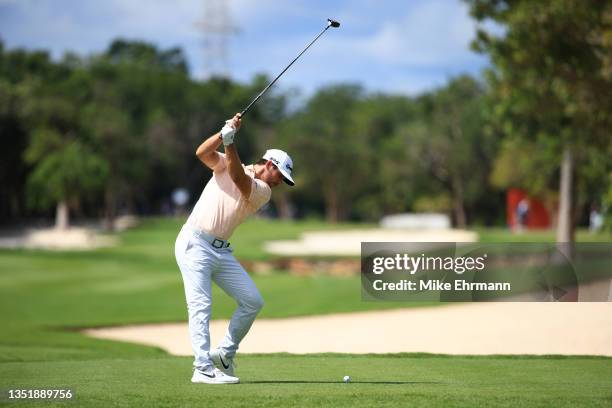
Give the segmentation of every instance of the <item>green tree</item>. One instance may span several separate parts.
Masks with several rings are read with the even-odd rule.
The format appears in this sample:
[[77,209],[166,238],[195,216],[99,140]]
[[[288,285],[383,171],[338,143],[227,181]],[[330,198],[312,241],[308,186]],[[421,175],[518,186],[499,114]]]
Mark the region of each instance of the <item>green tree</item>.
[[21,198],[23,194],[23,186],[25,182],[27,169],[22,156],[27,144],[27,132],[23,123],[20,119],[19,110],[22,99],[17,85],[11,83],[0,77],[0,196],[0,219],[8,220],[22,214],[23,203]]
[[362,159],[367,170],[352,198],[354,217],[364,220],[378,221],[383,215],[408,211],[421,186],[420,182],[424,179],[421,167],[407,159],[406,152],[413,146],[408,134],[410,125],[422,115],[419,103],[407,97],[377,94],[365,97],[355,105],[351,115],[351,124],[348,135],[366,144],[367,148]]
[[444,188],[449,194],[451,200],[453,217],[457,226],[464,228],[467,224],[466,205],[471,205],[486,191],[487,177],[492,156],[496,148],[495,135],[487,131],[486,124],[484,91],[481,85],[468,75],[452,79],[447,86],[435,92],[431,100],[432,106],[428,129],[429,133],[423,158],[429,166],[430,173]]
[[331,223],[347,219],[351,212],[352,201],[358,193],[359,188],[370,175],[369,157],[370,149],[364,135],[351,133],[352,111],[362,96],[362,88],[352,85],[339,85],[321,89],[310,99],[304,109],[296,114],[283,125],[280,137],[289,152],[295,152],[294,168],[303,170],[296,172],[296,192],[308,205],[316,206],[315,198],[322,197],[326,219]]
[[106,55],[116,63],[126,62],[130,64],[138,63],[144,66],[153,67],[168,71],[175,72],[187,73],[187,61],[181,49],[176,47],[165,50],[158,50],[154,45],[141,41],[132,41],[121,39],[116,39],[110,45],[106,53]]
[[475,49],[489,55],[494,65],[487,75],[495,100],[496,120],[507,138],[528,140],[540,149],[530,152],[535,155],[554,156],[559,174],[559,220],[557,228],[557,242],[574,242],[575,210],[580,204],[580,191],[585,191],[585,185],[606,184],[611,164],[612,150],[610,134],[612,127],[612,49],[612,2],[596,0],[563,0],[542,2],[494,0],[467,0],[473,16],[480,22],[492,20],[504,30],[500,35],[484,28],[479,29],[474,45]]
[[189,124],[190,106],[190,89],[193,85],[187,76],[186,63],[181,51],[176,49],[160,50],[147,43],[116,40],[109,47],[106,53],[91,58],[87,65],[92,77],[88,102],[82,108],[83,118],[90,130],[97,150],[108,163],[110,177],[104,188],[104,211],[106,228],[112,228],[114,218],[121,211],[154,211],[158,202],[169,196],[176,183],[174,175],[185,152],[184,145]]
[[31,124],[30,142],[25,152],[25,161],[34,168],[28,178],[28,203],[35,208],[44,209],[56,203],[56,228],[67,228],[69,224],[69,210],[79,205],[80,201],[88,195],[98,192],[104,184],[108,172],[107,163],[90,148],[86,135],[86,130],[80,127],[78,103],[63,92],[62,86],[58,89],[42,89],[30,98],[25,108],[25,114]]
[[[160,49],[146,42],[115,40],[104,53],[85,58],[69,52],[60,62],[53,62],[46,51],[5,50],[0,41],[0,156],[2,160],[0,170],[0,214],[14,219],[16,215],[44,211],[53,199],[65,202],[63,213],[71,206],[75,209],[84,198],[91,197],[85,209],[91,215],[105,214],[108,227],[119,211],[157,212],[175,187],[187,187],[197,197],[210,174],[194,156],[195,149],[205,137],[219,130],[224,121],[247,104],[267,82],[267,77],[257,76],[249,84],[239,84],[227,79],[213,78],[205,82],[194,81],[188,77],[186,58],[180,49]],[[257,160],[275,134],[273,125],[286,114],[286,95],[276,92],[268,95],[250,112],[240,136],[239,152],[245,161]],[[58,167],[63,159],[72,166],[62,166],[62,173],[71,167],[81,174],[53,174],[53,187],[46,188],[42,183],[51,167]],[[94,186],[74,178],[90,174],[89,180],[98,180]],[[33,206],[25,209],[25,195]],[[76,198],[79,187],[84,192]],[[24,188],[29,177],[28,192]]]
[[86,194],[99,191],[106,179],[108,172],[107,163],[78,140],[66,141],[58,134],[48,130],[39,129],[34,136],[34,143],[26,152],[26,160],[34,165],[34,169],[30,175],[28,181],[29,203],[35,207],[44,209],[56,203],[56,227],[62,229],[68,228],[69,222],[69,209],[78,205]]
[[23,159],[29,140],[30,120],[26,117],[24,109],[29,104],[35,88],[39,87],[41,82],[60,79],[66,76],[67,68],[58,64],[53,63],[47,53],[39,51],[29,52],[22,50],[7,50],[0,40],[0,219],[4,221],[13,221],[26,215],[30,211],[25,198],[26,193],[25,186],[30,167]]

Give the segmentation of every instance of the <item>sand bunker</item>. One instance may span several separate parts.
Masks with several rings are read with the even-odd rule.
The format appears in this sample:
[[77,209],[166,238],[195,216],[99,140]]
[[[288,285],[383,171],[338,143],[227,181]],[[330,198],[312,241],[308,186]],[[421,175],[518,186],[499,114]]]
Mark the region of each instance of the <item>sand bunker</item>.
[[265,243],[264,247],[266,252],[277,255],[290,256],[359,256],[361,252],[361,242],[475,242],[479,239],[477,233],[465,230],[451,229],[411,229],[407,230],[381,229],[365,229],[363,230],[329,231],[303,233],[299,240],[270,241]]
[[[445,306],[279,319],[258,319],[241,346],[241,353],[267,353],[278,352],[301,353],[337,352],[344,353],[378,353],[417,352],[484,355],[495,354],[530,354],[591,355],[612,356],[612,303],[464,303]],[[88,335],[100,338],[139,343],[159,347],[174,355],[192,355],[186,323],[147,325],[86,330]],[[217,320],[210,323],[213,346],[219,344],[227,327],[228,321]]]
[[[91,222],[89,226],[72,226],[66,229],[48,228],[24,228],[16,230],[4,230],[0,231],[0,248],[19,249],[18,248],[68,251],[75,250],[90,250],[102,247],[106,247],[115,246],[118,242],[118,238],[113,235],[103,233],[101,225]],[[131,215],[124,215],[115,218],[112,224],[112,230],[115,232],[120,232],[138,225],[139,221],[138,217]]]
[[115,237],[108,235],[100,235],[95,229],[80,227],[72,227],[65,230],[52,228],[38,229],[28,229],[11,235],[0,237],[0,247],[14,249],[20,248],[33,249],[58,250],[88,250],[103,247],[107,247],[115,245],[117,241]]

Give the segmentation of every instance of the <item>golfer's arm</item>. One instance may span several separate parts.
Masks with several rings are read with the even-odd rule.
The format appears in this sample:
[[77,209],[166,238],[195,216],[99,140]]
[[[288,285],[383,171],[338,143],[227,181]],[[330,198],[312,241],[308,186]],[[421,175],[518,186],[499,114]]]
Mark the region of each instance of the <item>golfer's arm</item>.
[[245,172],[236,149],[235,144],[225,146],[225,151],[229,174],[231,178],[238,188],[243,196],[247,199],[250,195],[251,191],[252,180]]
[[207,139],[197,148],[196,152],[196,156],[208,167],[212,170],[218,162],[220,157],[217,151],[218,147],[221,145],[222,141],[220,136],[220,132],[218,132]]

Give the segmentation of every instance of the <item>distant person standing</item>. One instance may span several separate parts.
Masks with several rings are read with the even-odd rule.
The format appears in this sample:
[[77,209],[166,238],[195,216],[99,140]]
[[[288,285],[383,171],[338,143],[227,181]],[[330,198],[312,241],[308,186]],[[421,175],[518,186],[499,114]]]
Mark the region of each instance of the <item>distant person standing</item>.
[[529,202],[527,198],[522,198],[519,202],[516,208],[515,220],[516,220],[515,226],[517,232],[522,232],[526,228],[527,224],[527,218],[529,211]]
[[604,219],[596,204],[592,204],[591,209],[589,215],[589,231],[592,233],[596,233],[602,228],[604,223]]
[[171,196],[172,202],[174,206],[174,215],[181,215],[185,213],[185,207],[189,200],[189,192],[184,188],[178,188],[173,191]]
[[[189,329],[192,347],[195,355],[193,375],[191,381],[197,383],[221,384],[238,383],[239,379],[234,374],[233,360],[240,343],[247,333],[263,305],[263,299],[251,278],[232,254],[233,250],[228,241],[234,230],[248,217],[270,200],[271,188],[278,186],[283,181],[290,185],[294,185],[292,177],[292,161],[287,153],[276,149],[268,150],[257,163],[245,167],[241,162],[233,140],[241,125],[240,114],[236,114],[218,133],[205,140],[197,149],[196,155],[214,173],[176,239],[175,256],[183,278],[189,318]],[[238,303],[238,307],[232,317],[224,339],[217,349],[210,350],[209,320],[211,315],[212,301],[211,285],[213,281]],[[216,151],[220,144],[224,145],[225,155]]]

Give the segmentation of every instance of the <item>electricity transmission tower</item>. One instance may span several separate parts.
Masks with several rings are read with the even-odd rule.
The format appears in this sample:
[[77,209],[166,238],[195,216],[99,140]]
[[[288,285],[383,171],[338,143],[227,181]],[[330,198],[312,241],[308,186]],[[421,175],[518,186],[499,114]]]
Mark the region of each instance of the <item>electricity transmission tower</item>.
[[230,37],[238,32],[237,28],[232,23],[229,11],[229,0],[203,0],[203,19],[195,23],[202,34],[203,66],[203,78],[209,78],[213,76],[229,77],[229,60],[228,45]]

